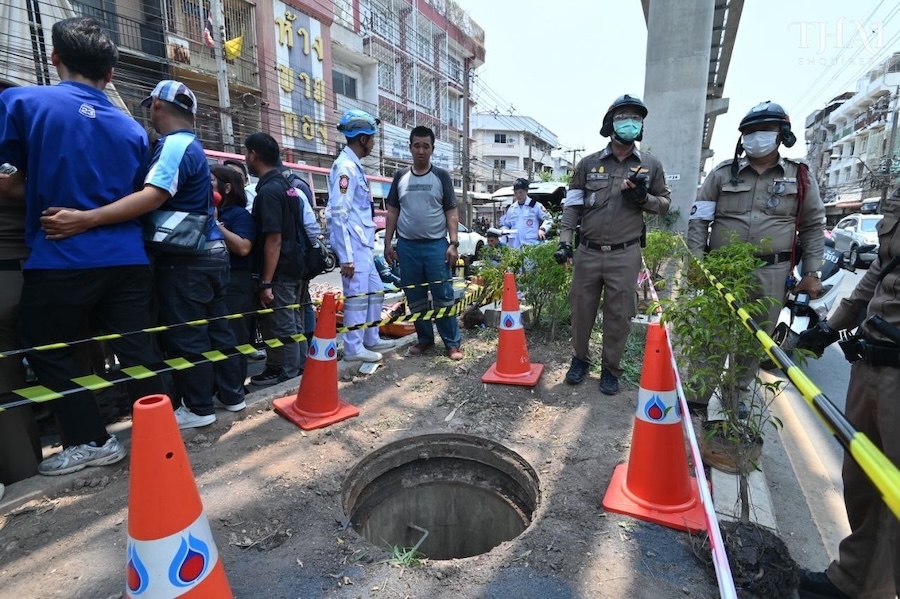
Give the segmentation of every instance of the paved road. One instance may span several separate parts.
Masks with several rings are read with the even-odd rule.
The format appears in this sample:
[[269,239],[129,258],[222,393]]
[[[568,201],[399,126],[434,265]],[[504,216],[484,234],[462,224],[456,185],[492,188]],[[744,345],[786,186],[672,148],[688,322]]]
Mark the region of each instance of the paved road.
[[[763,467],[771,490],[781,537],[787,542],[793,556],[804,567],[822,569],[837,556],[837,544],[849,531],[842,496],[841,466],[843,458],[843,449],[792,385],[787,385],[785,392],[774,402],[773,412],[785,423],[777,438],[768,436],[778,442],[766,444]],[[821,359],[808,361],[803,369],[806,374],[840,410],[844,410],[850,366],[835,343],[828,348]],[[848,295],[865,272],[861,270],[854,273],[847,273],[842,283],[841,297]]]

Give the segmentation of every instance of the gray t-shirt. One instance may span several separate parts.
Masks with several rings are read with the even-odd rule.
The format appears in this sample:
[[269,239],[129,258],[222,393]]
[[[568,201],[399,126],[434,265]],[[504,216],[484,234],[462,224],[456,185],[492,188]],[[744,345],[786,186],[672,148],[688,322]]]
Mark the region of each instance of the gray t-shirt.
[[432,166],[425,175],[415,175],[409,168],[398,171],[395,175],[386,201],[387,205],[398,208],[400,212],[397,227],[398,237],[411,240],[432,240],[444,238],[447,234],[446,218],[445,212],[457,207],[452,179],[446,170]]

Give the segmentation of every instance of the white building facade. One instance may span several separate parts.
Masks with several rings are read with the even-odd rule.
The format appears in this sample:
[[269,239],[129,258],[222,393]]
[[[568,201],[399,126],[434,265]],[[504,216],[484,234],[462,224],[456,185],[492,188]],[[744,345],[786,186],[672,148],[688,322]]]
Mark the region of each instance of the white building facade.
[[[900,135],[894,135],[894,147],[890,147],[892,125],[898,106],[898,91],[900,87],[900,53],[896,53],[858,81],[856,91],[828,114],[827,129],[833,131],[830,138],[830,164],[822,167],[819,179],[824,188],[824,196],[830,200],[843,203],[858,202],[871,198],[880,197],[885,186],[892,186],[900,167],[897,160]],[[822,147],[824,152],[829,150],[826,134]]]
[[553,153],[559,149],[557,135],[531,117],[498,115],[489,112],[472,114],[472,127],[473,156],[471,170],[477,192],[492,192],[502,187],[509,186],[518,178],[525,178],[532,181],[539,180],[542,172],[553,174],[560,166],[554,162]]

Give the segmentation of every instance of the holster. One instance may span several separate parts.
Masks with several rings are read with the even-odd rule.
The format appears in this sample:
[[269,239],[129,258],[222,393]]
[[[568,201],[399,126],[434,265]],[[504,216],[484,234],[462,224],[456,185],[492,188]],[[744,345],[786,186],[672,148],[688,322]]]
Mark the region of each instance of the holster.
[[870,340],[860,336],[852,336],[840,341],[839,344],[847,360],[852,363],[861,360],[873,366],[900,367],[900,347],[894,344]]

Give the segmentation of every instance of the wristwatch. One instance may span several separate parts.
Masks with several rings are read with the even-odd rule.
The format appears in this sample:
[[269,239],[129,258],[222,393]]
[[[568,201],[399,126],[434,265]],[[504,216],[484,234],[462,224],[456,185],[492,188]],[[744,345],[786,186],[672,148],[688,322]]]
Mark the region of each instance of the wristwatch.
[[814,277],[820,279],[821,277],[821,271],[809,271],[803,273],[803,277]]
[[258,286],[261,289],[271,289],[273,285],[272,282],[259,281]]
[[457,248],[459,247],[460,243],[457,239],[456,241],[450,241],[450,245],[451,245]]

